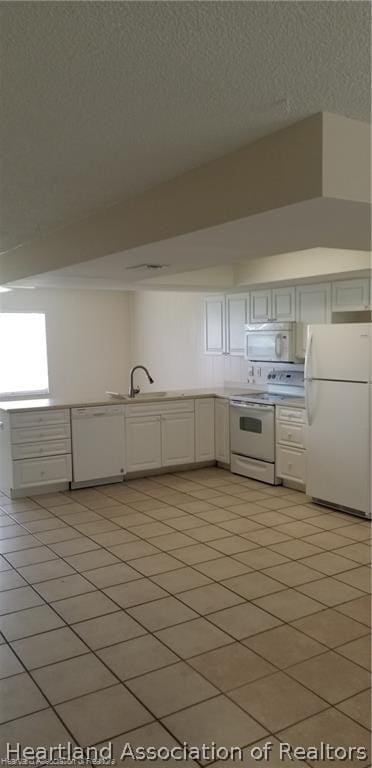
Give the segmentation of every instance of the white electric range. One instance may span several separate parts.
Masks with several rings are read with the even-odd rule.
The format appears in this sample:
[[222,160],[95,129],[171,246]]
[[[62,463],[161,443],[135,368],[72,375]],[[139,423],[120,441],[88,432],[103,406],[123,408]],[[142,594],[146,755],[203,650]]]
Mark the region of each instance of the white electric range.
[[289,368],[267,373],[264,382],[265,390],[234,395],[230,398],[231,469],[233,473],[271,484],[278,484],[275,465],[275,405],[285,401],[295,404],[297,400],[304,397],[304,375],[302,370],[293,370]]

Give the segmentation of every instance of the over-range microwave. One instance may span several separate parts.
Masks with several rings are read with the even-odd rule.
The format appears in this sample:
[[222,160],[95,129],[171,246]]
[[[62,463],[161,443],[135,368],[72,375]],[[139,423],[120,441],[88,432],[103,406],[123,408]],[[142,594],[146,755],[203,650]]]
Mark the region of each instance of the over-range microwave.
[[245,348],[244,355],[246,359],[253,362],[257,361],[268,362],[284,362],[288,363],[295,362],[295,322],[289,322],[283,323],[275,322],[268,323],[257,323],[244,326],[245,330],[244,337]]

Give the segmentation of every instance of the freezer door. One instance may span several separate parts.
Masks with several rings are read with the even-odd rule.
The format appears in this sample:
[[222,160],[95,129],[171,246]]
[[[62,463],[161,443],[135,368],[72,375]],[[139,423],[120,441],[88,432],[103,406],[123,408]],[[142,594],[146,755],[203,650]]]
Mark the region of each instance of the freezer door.
[[319,325],[310,325],[308,329],[305,368],[305,378],[347,381],[370,381],[371,349],[372,343],[371,324],[363,323],[349,323],[351,324]]
[[370,424],[369,401],[369,385],[345,382],[317,381],[307,382],[308,425],[307,475],[306,493],[315,498],[367,514],[369,510],[369,436]]

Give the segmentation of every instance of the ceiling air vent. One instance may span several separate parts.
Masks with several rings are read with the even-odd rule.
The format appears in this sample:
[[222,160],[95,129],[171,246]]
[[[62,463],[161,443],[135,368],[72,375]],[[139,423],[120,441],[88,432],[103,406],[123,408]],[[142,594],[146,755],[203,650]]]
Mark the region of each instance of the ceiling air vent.
[[160,264],[145,263],[143,264],[134,265],[128,266],[125,268],[128,270],[145,270],[152,271],[161,269],[170,265]]

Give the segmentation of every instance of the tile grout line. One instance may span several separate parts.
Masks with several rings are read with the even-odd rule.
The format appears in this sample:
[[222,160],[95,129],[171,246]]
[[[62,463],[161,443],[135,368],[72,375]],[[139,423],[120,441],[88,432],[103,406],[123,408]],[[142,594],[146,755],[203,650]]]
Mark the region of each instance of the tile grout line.
[[[150,580],[152,580],[151,577],[147,577],[143,574],[139,574],[139,578],[150,578]],[[183,562],[182,565],[185,567],[191,567],[192,569],[192,566],[188,566],[188,564]],[[283,585],[280,581],[280,586],[283,586],[284,589],[288,588],[288,585]],[[92,585],[98,590],[97,591],[101,592],[104,591],[96,587],[96,585]],[[125,609],[123,609],[119,604],[119,609],[124,611],[124,613],[126,613]],[[145,626],[144,628],[149,634],[153,634],[150,630],[150,633]],[[232,642],[237,642],[236,638],[232,637]],[[95,511],[97,510],[90,510],[93,511],[97,514],[101,517],[101,516],[98,511],[98,513]],[[212,583],[220,583],[213,579],[212,579]],[[168,592],[168,596],[169,595],[173,597],[175,596],[173,594]],[[242,604],[244,604],[244,602],[251,602],[243,599]],[[84,572],[76,572],[81,575],[84,574]],[[199,614],[199,617],[204,618],[205,618],[204,616]],[[329,650],[327,647],[324,652],[330,651]],[[226,694],[223,690],[221,694],[226,695]],[[62,557],[59,558],[63,561],[64,561],[64,558]],[[119,682],[123,684],[123,680],[122,682],[119,678]],[[168,503],[164,502],[164,506],[168,505],[166,504]],[[327,706],[328,708],[329,704],[327,701]],[[148,541],[145,539],[140,539],[146,541]],[[45,603],[49,605],[48,601]],[[59,505],[62,507],[65,505]],[[284,624],[287,624],[287,622],[284,622]],[[181,661],[186,661],[182,659],[181,659]],[[112,675],[112,670],[110,670],[110,671]],[[146,674],[151,674],[151,672],[150,672]],[[104,549],[105,549],[105,547],[101,547]],[[90,650],[91,652],[91,649],[88,649],[88,651]],[[102,662],[102,661],[100,658],[99,660]],[[87,509],[90,509],[88,506]],[[192,666],[191,669],[194,669]],[[107,518],[103,518],[104,520]],[[85,578],[84,575],[83,576],[83,578]],[[111,614],[107,614],[108,616]],[[178,663],[180,662],[176,662],[174,663]],[[280,672],[281,671],[280,668],[279,668]],[[209,679],[208,682],[210,683]],[[85,506],[84,503],[83,506]],[[90,538],[89,535],[88,538]],[[89,621],[89,619],[86,620]],[[246,711],[244,710],[243,710],[244,712]],[[69,562],[68,564],[70,565]],[[101,566],[104,567],[106,566]],[[252,571],[255,572],[257,571]],[[105,594],[104,592],[102,593]],[[261,633],[256,633],[259,634]],[[199,655],[201,654],[196,654]],[[190,666],[192,665],[187,665]],[[52,514],[54,514],[53,512]],[[108,551],[110,551],[109,549]],[[71,567],[73,567],[72,565]],[[131,565],[130,567],[132,567]],[[15,570],[17,570],[16,568]],[[194,568],[193,570],[195,570]],[[154,573],[153,575],[155,575]],[[127,581],[126,583],[128,583]],[[195,589],[197,589],[196,587]],[[234,594],[236,594],[235,592]],[[277,618],[276,616],[275,618]],[[139,621],[138,623],[140,623]],[[177,626],[176,624],[175,626]],[[214,624],[213,626],[215,626]],[[81,639],[80,637],[79,639]],[[242,644],[241,642],[240,644]],[[244,647],[246,647],[245,645]],[[142,676],[141,674],[140,676]],[[77,698],[79,698],[78,696]],[[150,515],[151,517],[151,514]],[[172,551],[173,553],[173,550]],[[177,597],[176,598],[177,600]],[[125,683],[124,684],[125,686]]]

